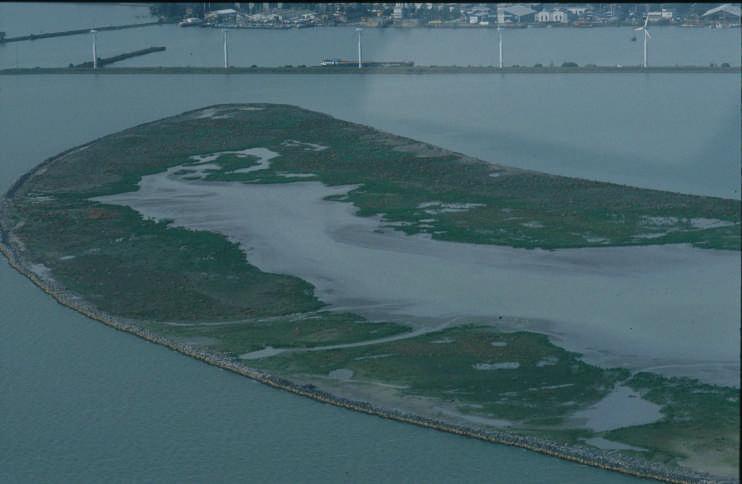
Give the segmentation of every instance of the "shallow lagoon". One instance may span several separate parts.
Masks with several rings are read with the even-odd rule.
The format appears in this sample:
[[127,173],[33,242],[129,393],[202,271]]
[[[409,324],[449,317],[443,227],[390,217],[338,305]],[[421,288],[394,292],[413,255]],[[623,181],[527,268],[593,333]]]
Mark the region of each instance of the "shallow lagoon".
[[174,220],[174,225],[220,233],[240,243],[249,261],[264,271],[298,276],[316,286],[317,297],[339,309],[357,312],[376,319],[407,321],[411,318],[420,325],[435,327],[446,321],[466,322],[472,319],[492,323],[503,329],[529,329],[552,334],[560,345],[585,354],[587,361],[636,369],[651,367],[661,373],[697,377],[714,383],[737,384],[739,377],[739,353],[738,336],[740,276],[740,253],[671,246],[575,249],[543,251],[436,241],[424,236],[406,236],[390,229],[382,230],[378,219],[355,217],[352,204],[322,200],[327,196],[346,193],[351,187],[327,187],[316,181],[265,185],[190,181],[175,174],[180,166],[142,179],[138,191],[102,197],[98,201],[130,206],[149,218]]

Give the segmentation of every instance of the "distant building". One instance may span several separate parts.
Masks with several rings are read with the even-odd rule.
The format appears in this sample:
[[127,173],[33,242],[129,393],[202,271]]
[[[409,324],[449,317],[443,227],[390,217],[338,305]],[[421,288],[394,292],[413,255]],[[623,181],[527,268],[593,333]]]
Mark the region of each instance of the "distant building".
[[548,10],[550,11],[545,10],[535,13],[535,21],[541,23],[568,23],[568,16],[566,12],[558,9]]
[[703,19],[722,23],[740,23],[741,11],[739,6],[728,4],[724,4],[708,10],[702,16]]
[[582,7],[568,7],[566,10],[571,14],[578,17],[583,15],[589,10],[588,7],[580,6]]
[[237,11],[233,9],[224,9],[220,10],[212,11],[206,15],[206,19],[209,21],[218,23],[222,24],[231,23],[235,23],[237,15]]
[[505,20],[509,20],[514,23],[524,23],[533,21],[535,17],[536,11],[527,6],[521,5],[513,5],[511,6],[503,7],[502,10],[505,15]]
[[672,21],[673,15],[673,11],[668,9],[663,8],[659,11],[651,11],[647,13],[648,22],[653,23],[668,22]]
[[467,10],[468,23],[473,24],[488,25],[490,18],[492,15],[490,8],[483,6],[477,6],[468,11]]
[[399,3],[398,2],[395,6],[393,10],[392,16],[394,20],[402,20],[404,17],[404,11],[403,4]]

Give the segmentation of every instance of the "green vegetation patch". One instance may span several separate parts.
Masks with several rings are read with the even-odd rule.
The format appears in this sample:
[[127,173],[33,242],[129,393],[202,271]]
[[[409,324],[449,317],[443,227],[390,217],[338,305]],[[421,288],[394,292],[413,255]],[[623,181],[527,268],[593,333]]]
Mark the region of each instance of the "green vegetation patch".
[[[621,450],[627,456],[671,465],[682,465],[720,475],[736,475],[739,464],[738,456],[740,423],[738,389],[704,384],[688,378],[669,378],[647,373],[640,373],[632,377],[626,369],[603,369],[584,363],[579,355],[555,346],[543,335],[527,332],[504,333],[485,326],[467,325],[390,342],[314,352],[290,352],[249,362],[253,366],[291,378],[307,378],[319,383],[337,370],[351,370],[349,382],[396,385],[400,395],[428,398],[450,404],[463,414],[511,421],[514,425],[509,431],[572,445],[585,445],[584,440],[596,436],[642,448],[647,451]],[[575,411],[589,407],[609,394],[617,384],[626,385],[641,393],[644,399],[661,405],[662,418],[655,423],[596,433],[586,428],[573,428],[568,419]]]
[[[359,185],[344,199],[354,204],[361,216],[381,215],[389,225],[408,234],[429,233],[436,239],[527,248],[548,248],[687,243],[704,248],[740,250],[740,201],[680,194],[531,172],[489,164],[466,156],[314,112],[287,105],[259,104],[215,106],[220,118],[200,118],[195,111],[116,133],[68,154],[48,166],[46,173],[27,182],[38,193],[67,193],[87,197],[135,190],[140,177],[181,164],[193,163],[189,156],[264,147],[279,154],[266,169],[237,174],[233,171],[255,165],[255,158],[224,154],[214,162],[221,168],[207,173],[206,180],[257,183],[288,183],[318,179],[328,185]],[[291,173],[312,174],[315,178],[283,176]]]
[[26,222],[17,231],[33,261],[51,269],[53,276],[66,287],[82,295],[101,310],[128,318],[162,321],[204,321],[279,315],[316,310],[324,305],[313,296],[313,286],[296,277],[266,273],[249,264],[239,246],[214,233],[170,227],[168,223],[145,220],[135,211],[126,207],[102,205],[66,195],[51,202],[21,205],[16,215]]
[[[381,215],[388,221],[407,223],[399,229],[409,233],[429,232],[435,238],[464,242],[547,248],[676,243],[690,243],[700,247],[730,249],[739,248],[740,201],[663,192],[499,167],[408,139],[386,134],[355,124],[341,122],[329,117],[314,118],[310,113],[300,133],[289,133],[297,139],[330,147],[319,152],[276,144],[268,147],[284,155],[273,161],[274,170],[314,172],[327,185],[360,184],[346,199],[358,206],[360,216]],[[271,110],[257,113],[265,117],[273,115]]]
[[377,323],[369,322],[357,315],[346,313],[319,312],[299,315],[292,318],[275,318],[268,320],[257,320],[238,322],[204,324],[195,326],[188,326],[160,324],[149,324],[148,328],[163,336],[180,338],[198,341],[202,338],[207,338],[210,342],[205,345],[208,349],[233,356],[270,347],[279,348],[309,348],[333,344],[353,343],[392,336],[410,331],[409,327],[391,323]]
[[703,459],[707,465],[717,467],[734,475],[739,467],[740,401],[740,389],[703,384],[688,378],[665,378],[654,374],[642,372],[635,375],[626,384],[641,393],[644,399],[663,406],[663,417],[660,421],[646,425],[618,429],[605,433],[606,438],[645,448],[653,459],[671,463],[682,463],[690,459]]
[[326,375],[333,370],[348,369],[353,371],[354,379],[404,386],[403,394],[437,398],[461,406],[462,412],[472,412],[470,405],[476,405],[476,414],[507,419],[525,421],[565,416],[581,406],[597,401],[606,395],[618,381],[627,377],[629,372],[619,369],[603,370],[582,362],[579,356],[551,344],[546,336],[527,332],[507,333],[498,332],[488,327],[467,325],[410,338],[365,346],[315,352],[288,353],[251,362],[256,366],[285,375]]

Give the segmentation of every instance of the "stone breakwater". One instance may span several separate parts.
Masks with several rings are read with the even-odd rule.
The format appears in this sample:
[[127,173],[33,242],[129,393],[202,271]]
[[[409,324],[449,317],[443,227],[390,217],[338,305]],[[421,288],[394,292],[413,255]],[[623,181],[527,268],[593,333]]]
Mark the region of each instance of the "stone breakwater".
[[546,439],[495,430],[486,430],[452,423],[377,406],[369,402],[346,399],[321,390],[312,385],[301,384],[251,368],[237,359],[221,354],[209,352],[162,337],[138,325],[133,321],[115,317],[99,310],[51,278],[41,276],[32,271],[30,262],[25,260],[14,245],[7,215],[8,207],[20,186],[43,167],[77,148],[73,148],[45,161],[30,172],[22,176],[10,189],[0,204],[0,251],[6,258],[10,266],[25,276],[60,304],[120,331],[126,332],[217,367],[236,373],[267,385],[328,404],[393,420],[490,442],[518,447],[566,460],[634,476],[675,483],[739,482],[735,480],[719,480],[710,475],[679,467],[675,468],[634,458],[613,450],[601,450],[577,446],[566,446]]
[[700,66],[659,66],[643,68],[638,66],[615,67],[617,66],[544,67],[510,66],[501,68],[493,66],[451,66],[391,66],[354,68],[317,66],[279,66],[243,67],[231,66],[226,69],[222,67],[178,67],[174,66],[142,67],[112,67],[94,70],[86,67],[29,67],[0,69],[0,75],[36,75],[47,74],[60,75],[64,74],[81,75],[124,74],[122,75],[149,74],[187,75],[200,74],[211,75],[218,74],[239,75],[262,74],[309,75],[365,75],[370,74],[377,75],[390,74],[394,75],[459,74],[575,74],[700,74],[708,73],[740,75],[740,67]]

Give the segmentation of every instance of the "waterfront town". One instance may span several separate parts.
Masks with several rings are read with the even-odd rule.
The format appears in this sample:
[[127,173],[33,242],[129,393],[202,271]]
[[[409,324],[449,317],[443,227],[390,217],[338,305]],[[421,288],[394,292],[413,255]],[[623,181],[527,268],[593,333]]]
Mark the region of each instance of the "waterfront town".
[[157,4],[152,7],[153,13],[166,21],[179,22],[183,27],[195,26],[225,28],[299,28],[317,26],[339,26],[346,25],[372,28],[395,27],[485,28],[490,27],[517,28],[560,27],[640,26],[647,18],[650,25],[663,26],[726,28],[740,26],[740,8],[739,4],[673,3],[662,4],[618,3],[582,3],[578,4],[520,3],[329,3],[237,2],[221,3],[202,2],[190,3]]

